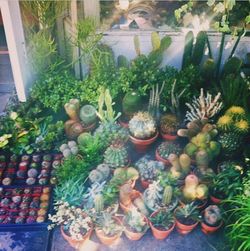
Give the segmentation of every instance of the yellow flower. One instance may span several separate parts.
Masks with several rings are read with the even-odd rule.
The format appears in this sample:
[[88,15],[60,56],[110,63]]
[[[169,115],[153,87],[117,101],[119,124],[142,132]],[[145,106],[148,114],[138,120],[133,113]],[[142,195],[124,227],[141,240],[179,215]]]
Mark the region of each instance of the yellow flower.
[[244,108],[243,108],[239,106],[233,106],[227,110],[226,113],[228,115],[238,115],[242,116],[245,115],[245,111]]
[[248,131],[249,127],[249,125],[247,121],[242,119],[242,120],[239,121],[235,123],[236,130],[241,133],[246,133]]
[[225,115],[221,117],[220,117],[218,121],[217,122],[217,126],[222,129],[226,130],[227,128],[228,130],[231,125],[232,123],[232,118],[230,116],[226,115]]

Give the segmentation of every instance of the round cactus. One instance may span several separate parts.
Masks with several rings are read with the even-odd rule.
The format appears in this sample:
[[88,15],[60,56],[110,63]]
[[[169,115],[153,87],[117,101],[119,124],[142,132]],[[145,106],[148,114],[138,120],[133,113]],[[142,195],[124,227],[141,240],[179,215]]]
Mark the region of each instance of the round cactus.
[[133,116],[133,117],[129,122],[129,128],[131,135],[139,139],[146,139],[152,137],[156,132],[156,123],[152,116],[147,112],[138,112],[138,113]]
[[171,114],[167,114],[161,117],[160,124],[161,132],[165,134],[169,134],[172,135],[176,134],[179,127],[179,123],[177,117],[175,115]]
[[220,208],[216,205],[211,205],[207,207],[204,211],[204,218],[205,222],[209,225],[214,226],[218,224],[222,217],[221,218],[221,213]]
[[128,116],[133,116],[134,113],[138,111],[141,105],[142,101],[141,97],[138,93],[134,92],[130,92],[132,93],[127,93],[124,97],[122,103],[123,112]]
[[174,154],[179,155],[181,153],[181,149],[179,145],[172,143],[166,142],[162,142],[164,143],[161,143],[157,149],[158,153],[162,158],[167,159],[168,159],[168,158],[170,154]]
[[89,125],[93,124],[96,120],[97,116],[96,113],[96,109],[91,105],[87,105],[83,106],[80,110],[80,118],[82,122],[83,120],[84,125]]

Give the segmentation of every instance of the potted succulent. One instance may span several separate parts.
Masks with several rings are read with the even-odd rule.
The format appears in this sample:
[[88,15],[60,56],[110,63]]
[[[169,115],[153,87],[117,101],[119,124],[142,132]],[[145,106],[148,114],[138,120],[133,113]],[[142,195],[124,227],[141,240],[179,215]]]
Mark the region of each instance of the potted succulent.
[[178,135],[177,136],[177,132],[179,128],[179,122],[177,116],[173,114],[166,114],[161,117],[160,124],[160,131],[162,138],[169,141],[173,141],[177,139]]
[[157,211],[152,213],[149,219],[149,223],[154,237],[159,240],[162,240],[166,238],[173,230],[175,226],[175,222],[173,214],[171,211],[165,209],[161,209]]
[[223,223],[221,215],[221,211],[219,207],[216,205],[209,205],[204,211],[202,216],[203,216],[201,223],[201,227],[203,232],[207,234],[212,233],[216,231],[221,227]]
[[125,216],[123,220],[124,230],[124,232],[128,239],[133,240],[139,240],[146,232],[148,228],[148,223],[146,218],[142,213],[137,210],[137,208],[132,208]]
[[120,237],[123,229],[121,220],[119,218],[108,212],[104,211],[96,217],[95,222],[95,232],[99,240],[105,245],[111,245],[115,243]]
[[182,151],[179,145],[169,142],[162,142],[157,148],[155,153],[156,159],[157,160],[162,162],[166,165],[170,165],[170,163],[168,159],[170,155],[170,154],[174,154],[178,155],[181,154],[181,150]]
[[140,176],[141,184],[144,189],[146,189],[149,185],[149,184],[153,182],[153,181],[157,176],[160,171],[164,170],[164,165],[162,162],[150,160],[150,157],[147,155],[137,161],[135,165],[138,168]]
[[59,201],[55,203],[55,207],[56,213],[54,216],[49,215],[49,219],[53,222],[49,225],[48,229],[52,229],[56,225],[60,225],[61,233],[64,238],[73,248],[77,248],[84,242],[89,239],[93,230],[93,224],[91,219],[82,209],[69,205],[67,202]]
[[174,214],[176,221],[176,225],[178,232],[184,235],[190,233],[198,224],[199,211],[198,210],[194,203],[189,203],[191,204],[187,204],[181,207],[180,206],[176,208]]
[[130,140],[135,146],[138,152],[145,152],[149,146],[150,145],[156,140],[158,136],[158,132],[156,127],[156,123],[153,117],[147,112],[137,112],[129,122]]

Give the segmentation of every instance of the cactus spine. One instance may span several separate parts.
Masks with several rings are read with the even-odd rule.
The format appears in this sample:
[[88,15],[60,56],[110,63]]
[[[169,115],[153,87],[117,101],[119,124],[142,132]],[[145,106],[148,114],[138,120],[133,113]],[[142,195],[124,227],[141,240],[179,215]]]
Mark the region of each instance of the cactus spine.
[[96,212],[99,213],[103,211],[104,207],[104,200],[102,195],[101,194],[97,194],[94,198],[94,204]]
[[173,193],[173,188],[170,186],[166,186],[163,193],[162,203],[167,206],[168,205],[170,204],[172,199]]

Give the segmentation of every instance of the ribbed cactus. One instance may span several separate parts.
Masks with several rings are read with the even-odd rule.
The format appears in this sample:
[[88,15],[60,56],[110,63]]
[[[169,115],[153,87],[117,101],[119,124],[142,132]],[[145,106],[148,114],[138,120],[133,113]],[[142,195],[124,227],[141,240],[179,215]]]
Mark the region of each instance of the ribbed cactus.
[[182,64],[182,68],[186,67],[190,62],[191,61],[193,46],[194,36],[192,31],[190,31],[186,34],[185,39],[185,44],[183,57]]
[[196,154],[196,163],[198,167],[200,167],[207,168],[209,163],[209,156],[206,150],[199,150]]
[[98,165],[96,169],[92,170],[89,174],[89,180],[93,183],[101,183],[106,180],[109,176],[110,172],[110,168],[109,167],[107,164],[102,164]]
[[235,74],[239,73],[241,67],[243,63],[242,60],[236,57],[232,57],[228,59],[224,66],[223,71],[223,75],[225,76],[231,74]]
[[79,121],[79,113],[80,103],[78,99],[70,99],[69,102],[64,105],[65,110],[67,114],[70,118],[70,119],[75,121]]
[[133,116],[133,117],[129,122],[129,128],[130,132],[132,135],[133,136],[140,139],[146,139],[152,137],[156,132],[156,124],[152,116],[147,112],[138,112],[138,113]]
[[101,213],[103,211],[104,207],[104,200],[102,195],[100,194],[96,194],[98,195],[95,195],[94,199],[94,203],[95,209],[97,213]]
[[104,154],[104,163],[109,165],[112,168],[123,167],[127,165],[129,161],[128,154],[128,153],[125,147],[121,144],[114,144],[107,148],[107,149]]
[[182,151],[179,145],[175,144],[176,143],[168,142],[167,141],[162,143],[158,146],[157,151],[160,156],[165,159],[169,159],[168,158],[170,154],[174,154],[179,155],[181,152]]
[[124,97],[122,103],[123,112],[124,112],[126,116],[130,117],[134,115],[133,114],[139,110],[141,106],[142,100],[141,96],[136,92],[134,91],[132,92],[128,92]]
[[134,45],[137,56],[139,56],[141,54],[140,47],[140,42],[139,37],[140,36],[136,35],[134,37]]
[[207,35],[206,32],[202,31],[201,31],[197,34],[196,41],[195,46],[194,46],[192,58],[192,63],[195,65],[200,65],[201,62],[203,57],[206,43],[207,39]]
[[166,206],[170,204],[172,200],[173,194],[173,190],[172,186],[169,186],[169,185],[165,187],[164,190],[162,199],[162,203]]
[[128,68],[129,66],[129,62],[127,58],[123,55],[119,55],[117,59],[117,62],[118,68],[123,68],[121,67],[125,68]]
[[179,156],[179,161],[181,168],[184,172],[184,173],[188,173],[190,171],[191,159],[187,154],[184,153]]
[[179,122],[177,117],[173,114],[167,114],[163,116],[162,115],[160,122],[160,124],[161,132],[165,134],[170,134],[172,135],[176,134],[179,126]]
[[161,44],[161,39],[158,33],[154,31],[154,32],[151,33],[151,41],[153,49],[153,51],[158,50],[160,48]]
[[89,125],[93,124],[96,120],[97,116],[96,113],[96,109],[91,105],[84,105],[80,110],[80,117],[81,121],[85,124],[83,125]]

